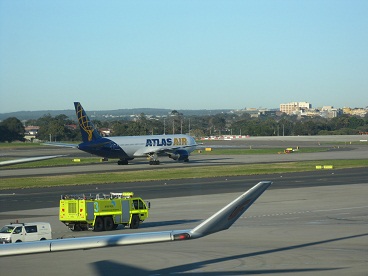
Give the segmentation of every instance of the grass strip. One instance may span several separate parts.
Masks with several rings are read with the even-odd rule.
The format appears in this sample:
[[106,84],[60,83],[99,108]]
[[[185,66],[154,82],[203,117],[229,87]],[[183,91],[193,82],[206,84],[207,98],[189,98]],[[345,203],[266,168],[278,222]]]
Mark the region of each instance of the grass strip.
[[323,165],[332,165],[334,169],[352,168],[359,167],[368,167],[368,159],[364,160],[326,160],[280,163],[258,164],[235,165],[223,166],[210,166],[182,168],[176,168],[152,170],[128,171],[118,172],[78,174],[35,177],[6,178],[0,179],[0,189],[46,187],[75,185],[98,184],[146,181],[178,179],[203,178],[226,176],[256,175],[265,174],[283,173],[309,171],[316,171],[316,166]]

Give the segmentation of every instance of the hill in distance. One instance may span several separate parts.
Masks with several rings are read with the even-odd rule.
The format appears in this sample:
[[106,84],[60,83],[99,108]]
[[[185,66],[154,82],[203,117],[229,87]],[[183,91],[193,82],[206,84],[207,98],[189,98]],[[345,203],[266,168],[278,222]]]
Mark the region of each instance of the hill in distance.
[[[129,117],[131,115],[138,115],[142,113],[146,115],[161,116],[165,116],[171,113],[172,109],[165,109],[143,108],[136,108],[134,109],[126,109],[94,111],[87,111],[87,113],[91,119],[105,120],[109,118]],[[67,116],[72,120],[76,119],[75,109],[71,110],[52,110],[30,111],[21,111],[6,113],[0,113],[0,122],[10,117],[15,117],[22,121],[24,120],[37,119],[44,116],[49,114],[54,117],[63,114]],[[175,110],[177,111],[185,116],[198,116],[213,115],[221,113],[226,113],[230,111],[230,109],[221,109],[217,110]]]

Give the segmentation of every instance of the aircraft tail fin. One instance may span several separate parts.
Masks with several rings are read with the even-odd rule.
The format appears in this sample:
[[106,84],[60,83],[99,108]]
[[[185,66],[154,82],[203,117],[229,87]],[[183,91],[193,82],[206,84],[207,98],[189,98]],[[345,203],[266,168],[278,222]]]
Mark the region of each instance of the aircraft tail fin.
[[190,238],[198,238],[217,232],[228,229],[256,200],[272,183],[271,181],[261,181],[236,199],[231,202],[226,206],[194,228],[190,232]]
[[74,102],[75,109],[78,120],[78,122],[82,136],[83,143],[84,142],[90,142],[97,139],[101,138],[101,137],[97,130],[94,126],[93,124],[88,117],[82,106],[79,102]]

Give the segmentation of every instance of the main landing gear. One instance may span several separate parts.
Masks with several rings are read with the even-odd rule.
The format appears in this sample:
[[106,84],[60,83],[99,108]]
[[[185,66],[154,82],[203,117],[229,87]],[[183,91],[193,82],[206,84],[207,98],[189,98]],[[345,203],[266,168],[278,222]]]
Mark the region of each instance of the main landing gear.
[[160,161],[158,160],[150,160],[149,163],[151,165],[159,165],[160,163]]
[[152,165],[159,165],[160,163],[160,162],[157,157],[157,155],[158,154],[155,153],[151,154],[148,156],[149,160],[149,164]]
[[124,159],[122,159],[118,161],[117,164],[120,165],[128,165],[128,160]]

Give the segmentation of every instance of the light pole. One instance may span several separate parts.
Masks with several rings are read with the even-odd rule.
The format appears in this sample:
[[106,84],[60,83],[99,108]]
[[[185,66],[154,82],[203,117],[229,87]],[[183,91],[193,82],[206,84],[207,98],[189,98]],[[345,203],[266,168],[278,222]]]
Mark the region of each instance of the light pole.
[[166,133],[165,134],[166,131],[166,118],[164,118],[164,136]]
[[189,127],[188,125],[189,129],[188,131],[189,133],[190,136],[191,125],[191,122],[189,117]]

